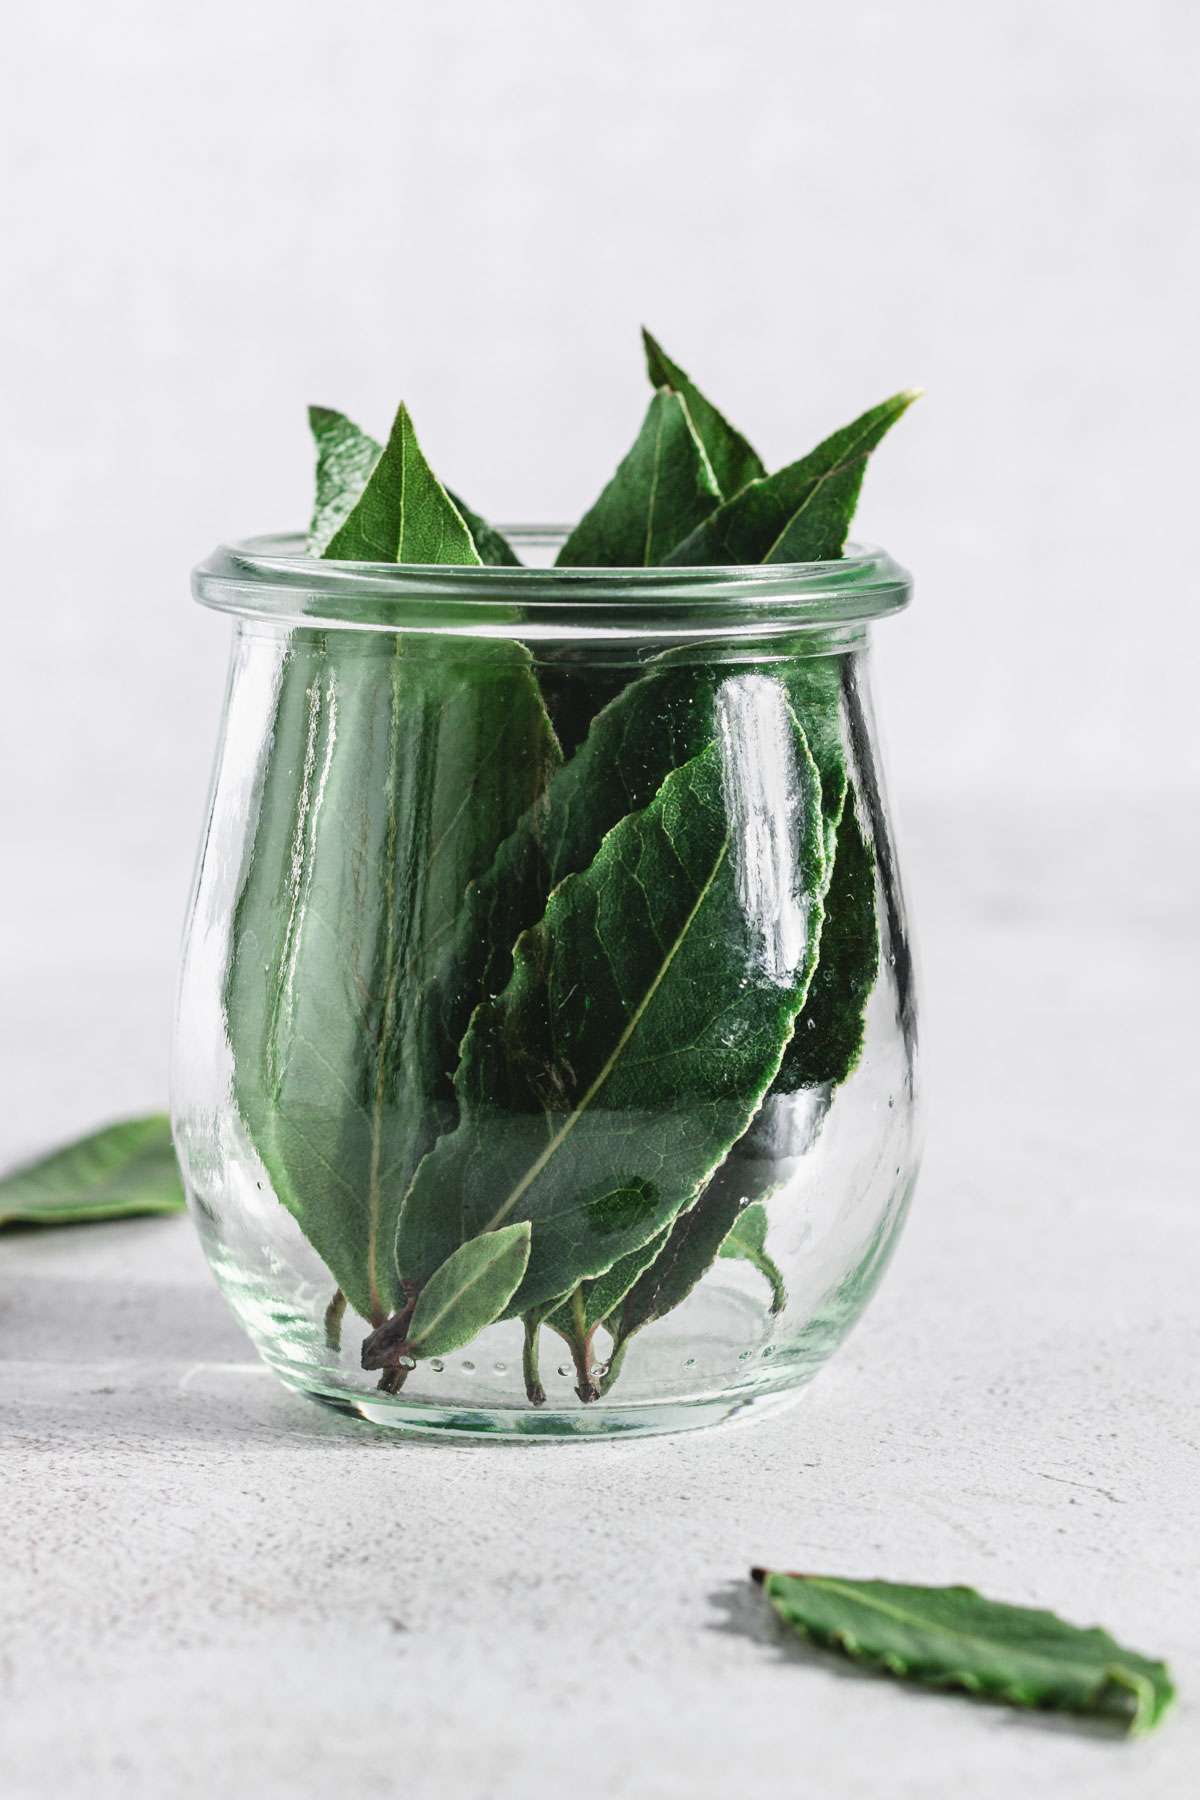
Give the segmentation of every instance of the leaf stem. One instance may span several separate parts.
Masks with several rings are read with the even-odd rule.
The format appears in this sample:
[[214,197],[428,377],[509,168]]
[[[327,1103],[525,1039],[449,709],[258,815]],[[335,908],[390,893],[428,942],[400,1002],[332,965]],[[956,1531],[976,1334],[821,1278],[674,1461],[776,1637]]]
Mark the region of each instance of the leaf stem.
[[625,1337],[614,1336],[612,1353],[610,1357],[607,1370],[599,1385],[599,1394],[601,1398],[606,1396],[618,1378],[632,1334]]
[[541,1320],[533,1313],[524,1316],[524,1342],[522,1364],[526,1392],[531,1405],[543,1406],[547,1397],[540,1378],[539,1365],[539,1343]]
[[325,1311],[324,1318],[325,1341],[327,1348],[336,1353],[341,1350],[341,1328],[347,1305],[347,1297],[339,1286],[335,1291]]

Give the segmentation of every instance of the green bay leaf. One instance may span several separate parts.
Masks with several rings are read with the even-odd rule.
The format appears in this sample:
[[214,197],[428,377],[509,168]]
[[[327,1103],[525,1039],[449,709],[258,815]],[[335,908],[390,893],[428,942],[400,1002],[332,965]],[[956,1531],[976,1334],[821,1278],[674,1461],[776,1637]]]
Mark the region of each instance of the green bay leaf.
[[641,1330],[665,1316],[686,1300],[716,1259],[746,1202],[728,1156],[719,1166],[696,1201],[675,1220],[658,1254],[628,1291],[620,1307],[609,1315],[608,1326],[613,1338],[613,1351],[607,1372],[601,1384],[602,1395],[609,1392],[619,1376],[630,1343]]
[[727,499],[735,495],[751,481],[762,477],[766,471],[761,459],[748,442],[707,398],[684,371],[668,357],[654,337],[644,327],[642,333],[649,379],[656,389],[665,387],[679,394],[686,403],[692,423],[706,453],[722,496]]
[[744,1207],[721,1246],[719,1254],[722,1258],[745,1260],[763,1276],[771,1291],[771,1314],[778,1314],[786,1303],[786,1287],[781,1271],[767,1250],[766,1239],[768,1221],[766,1209],[760,1200]]
[[389,437],[357,501],[328,542],[322,554],[325,559],[406,563],[478,565],[480,560],[467,525],[431,469],[420,446],[406,405],[399,405]]
[[[308,416],[317,451],[315,498],[309,530],[309,549],[316,556],[324,554],[330,542],[355,507],[383,452],[383,446],[336,409],[310,406]],[[519,566],[520,559],[503,535],[485,519],[468,507],[453,490],[446,488],[447,495],[467,525],[480,561],[487,566]]]
[[113,1123],[0,1176],[0,1225],[61,1225],[176,1212],[184,1208],[184,1194],[173,1146],[169,1119],[163,1114]]
[[541,793],[559,755],[523,648],[506,642],[464,645],[399,635],[295,633],[281,669],[273,728],[261,771],[255,822],[236,910],[224,998],[239,1108],[280,1201],[292,1212],[358,1313],[377,1321],[399,1301],[392,1250],[400,1201],[421,1156],[455,1119],[452,1071],[432,1030],[425,992],[435,965],[444,968],[447,944],[464,889],[488,868],[500,843]]
[[869,455],[918,395],[908,389],[860,416],[850,425],[830,436],[803,458],[770,475],[755,480],[705,518],[662,560],[673,566],[735,565],[836,559],[842,555]]
[[570,534],[557,555],[556,562],[561,567],[645,567],[657,564],[717,507],[721,493],[681,396],[664,389],[653,396],[637,439],[597,501]]
[[1111,1717],[1133,1733],[1144,1733],[1160,1721],[1175,1696],[1167,1665],[1122,1647],[1103,1629],[1075,1627],[1048,1611],[992,1601],[966,1586],[936,1587],[757,1570],[753,1572],[783,1623],[815,1642],[894,1675],[935,1686],[955,1688],[1025,1707],[1045,1707]]
[[605,1271],[656,1236],[689,1201],[748,1123],[772,1080],[811,976],[824,880],[819,776],[779,687],[757,677],[736,677],[722,687],[724,732],[700,754],[668,776],[652,802],[611,829],[589,867],[554,888],[542,919],[521,936],[504,992],[475,1010],[456,1079],[461,1124],[423,1161],[403,1206],[397,1243],[400,1276],[419,1283],[465,1238],[521,1216],[534,1222],[530,1267],[513,1310],[525,1310]]
[[880,950],[876,905],[876,868],[874,852],[852,797],[845,806],[838,830],[831,877],[825,898],[818,966],[774,1086],[781,1095],[827,1084],[835,1087],[847,1079],[859,1062],[864,1042],[866,1007],[877,978]]
[[310,553],[321,556],[356,504],[382,453],[382,446],[336,409],[310,405],[307,416],[317,452],[315,493],[308,535]]
[[408,1346],[413,1354],[422,1357],[440,1356],[462,1347],[503,1313],[521,1281],[528,1263],[531,1227],[524,1221],[482,1234],[464,1243],[437,1269],[423,1289],[407,1329]]

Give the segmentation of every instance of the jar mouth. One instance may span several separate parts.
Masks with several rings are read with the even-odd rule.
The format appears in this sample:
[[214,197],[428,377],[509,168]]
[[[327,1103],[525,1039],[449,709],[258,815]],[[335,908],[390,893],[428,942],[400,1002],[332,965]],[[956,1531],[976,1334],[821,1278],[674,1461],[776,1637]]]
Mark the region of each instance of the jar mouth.
[[220,611],[287,624],[372,630],[443,631],[488,636],[555,637],[641,637],[669,628],[670,636],[761,635],[772,630],[845,625],[872,620],[902,609],[911,597],[911,576],[882,549],[851,543],[844,558],[823,562],[634,568],[558,568],[549,562],[568,532],[560,526],[502,527],[517,552],[544,559],[514,567],[324,561],[308,554],[303,533],[264,534],[220,545],[192,573],[192,593],[200,603]]

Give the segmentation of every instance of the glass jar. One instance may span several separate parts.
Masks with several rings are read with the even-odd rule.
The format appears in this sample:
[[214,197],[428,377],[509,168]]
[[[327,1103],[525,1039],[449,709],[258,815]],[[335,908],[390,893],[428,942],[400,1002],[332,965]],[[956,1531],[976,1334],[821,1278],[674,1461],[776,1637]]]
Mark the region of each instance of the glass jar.
[[881,552],[857,549],[837,563],[706,569],[559,570],[546,565],[562,534],[537,530],[512,534],[531,567],[417,567],[315,562],[297,538],[261,538],[217,551],[193,576],[196,598],[235,619],[227,703],[182,967],[172,1080],[175,1136],[194,1217],[219,1285],[263,1358],[289,1386],[376,1423],[441,1435],[548,1438],[682,1429],[784,1401],[809,1380],[855,1322],[889,1260],[918,1166],[913,968],[867,684],[868,622],[906,604],[909,578]]

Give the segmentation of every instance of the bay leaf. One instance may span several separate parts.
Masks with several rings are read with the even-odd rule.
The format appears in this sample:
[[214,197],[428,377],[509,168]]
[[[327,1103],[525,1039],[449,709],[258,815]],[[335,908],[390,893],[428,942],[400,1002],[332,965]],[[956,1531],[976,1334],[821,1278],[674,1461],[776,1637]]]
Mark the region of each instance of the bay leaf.
[[465,522],[430,467],[419,444],[407,407],[400,403],[389,437],[357,501],[325,546],[324,559],[427,564],[477,565],[481,562]]
[[571,1351],[579,1380],[576,1392],[581,1400],[590,1401],[599,1397],[600,1392],[593,1370],[593,1346],[596,1332],[617,1308],[643,1271],[653,1262],[664,1246],[672,1228],[668,1226],[646,1244],[622,1257],[600,1276],[581,1283],[567,1296],[540,1314],[526,1314],[526,1322],[541,1319],[566,1342]]
[[763,1276],[771,1290],[771,1314],[778,1314],[786,1304],[786,1286],[781,1272],[766,1248],[767,1212],[761,1201],[755,1201],[743,1209],[720,1247],[719,1254],[722,1258],[746,1260]]
[[838,559],[842,555],[869,455],[917,396],[916,390],[906,390],[860,416],[850,425],[831,435],[803,458],[770,475],[755,480],[708,515],[662,559],[671,566],[741,565]]
[[656,565],[719,505],[720,490],[681,396],[664,389],[653,396],[637,438],[601,495],[569,535],[556,557],[557,566],[632,568]]
[[667,387],[684,399],[694,428],[704,448],[723,498],[731,498],[750,482],[765,475],[766,471],[761,459],[748,442],[707,398],[684,371],[668,357],[654,337],[644,327],[642,333],[649,379],[656,389]]
[[168,1118],[159,1114],[114,1123],[13,1169],[0,1178],[0,1225],[66,1225],[149,1214],[166,1214],[182,1211],[185,1201]]
[[[376,440],[335,409],[312,406],[307,414],[317,450],[316,491],[309,531],[309,548],[314,555],[320,556],[357,503],[384,449]],[[447,488],[447,495],[467,525],[481,563],[494,566],[519,566],[519,557],[501,533]]]
[[936,1587],[759,1570],[753,1571],[782,1622],[809,1640],[887,1673],[937,1687],[955,1688],[1022,1707],[1043,1707],[1113,1718],[1134,1734],[1145,1733],[1159,1723],[1174,1699],[1174,1687],[1166,1664],[1125,1648],[1099,1627],[1074,1627],[1048,1611],[989,1600],[967,1586]]
[[666,779],[651,804],[624,817],[605,837],[591,865],[554,887],[543,918],[521,936],[505,990],[477,1008],[465,1038],[457,1077],[460,1125],[426,1157],[403,1204],[397,1246],[400,1275],[420,1284],[463,1238],[523,1216],[534,1223],[530,1267],[513,1309],[520,1312],[607,1270],[662,1231],[739,1136],[771,1083],[812,972],[824,874],[818,773],[779,687],[763,678],[738,676],[723,685],[719,739]]
[[689,1296],[718,1255],[745,1204],[736,1169],[727,1157],[720,1163],[697,1200],[675,1220],[659,1253],[629,1290],[619,1309],[609,1314],[608,1327],[614,1341],[609,1366],[600,1386],[601,1395],[607,1395],[619,1376],[630,1343],[640,1331],[673,1310]]
[[308,537],[310,553],[321,556],[354,507],[382,453],[382,446],[338,410],[310,405],[307,416],[317,452],[315,492]]
[[[513,947],[521,933],[540,918],[548,893],[566,877],[588,867],[606,834],[627,815],[649,805],[668,774],[700,753],[718,735],[725,697],[741,690],[728,684],[747,680],[735,667],[678,659],[663,658],[597,714],[581,747],[555,774],[543,797],[499,848],[493,866],[465,892],[452,946],[429,1003],[440,1027],[444,1057],[454,1059],[479,992],[499,993],[511,976]],[[831,859],[846,788],[846,766],[839,718],[841,657],[802,657],[774,663],[754,677],[764,706],[768,686],[785,698],[798,719],[820,775],[825,855]]]
[[255,829],[236,910],[225,998],[238,1104],[279,1199],[295,1216],[357,1312],[377,1321],[399,1300],[392,1249],[399,1203],[420,1157],[455,1118],[452,1083],[424,1000],[428,981],[445,948],[465,886],[491,863],[498,844],[533,804],[557,760],[557,749],[523,648],[507,642],[459,644],[414,635],[341,634],[331,652],[320,634],[298,633],[286,657],[261,781]]
[[858,1064],[864,1043],[866,1007],[878,974],[880,949],[876,907],[876,867],[873,849],[853,799],[845,805],[838,831],[831,878],[825,897],[818,965],[774,1085],[774,1092],[786,1094],[827,1084],[834,1087],[845,1081]]
[[438,1268],[423,1289],[407,1329],[408,1350],[417,1357],[443,1356],[465,1345],[503,1313],[521,1281],[528,1263],[531,1227],[524,1221],[476,1236],[463,1244]]

